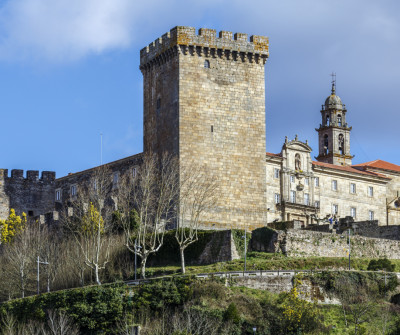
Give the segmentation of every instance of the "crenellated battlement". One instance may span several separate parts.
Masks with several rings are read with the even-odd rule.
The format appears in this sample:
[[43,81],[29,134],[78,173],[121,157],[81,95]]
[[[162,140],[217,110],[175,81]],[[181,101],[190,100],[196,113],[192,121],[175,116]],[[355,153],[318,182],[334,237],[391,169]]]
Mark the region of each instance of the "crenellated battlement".
[[8,169],[0,169],[0,178],[5,179],[21,180],[38,181],[51,182],[55,181],[56,173],[52,171],[42,171],[40,179],[39,176],[39,171],[35,170],[30,170],[26,171],[26,177],[24,177],[24,170],[19,169],[15,169],[11,170],[11,175],[9,178],[8,173]]
[[199,56],[212,57],[217,57],[238,60],[260,63],[264,64],[269,55],[269,42],[268,37],[253,35],[248,40],[248,35],[243,33],[234,33],[226,31],[220,31],[218,37],[215,29],[200,28],[197,35],[194,27],[177,26],[162,36],[140,51],[140,68],[143,70],[155,63],[164,62],[180,53],[193,55],[197,53]]

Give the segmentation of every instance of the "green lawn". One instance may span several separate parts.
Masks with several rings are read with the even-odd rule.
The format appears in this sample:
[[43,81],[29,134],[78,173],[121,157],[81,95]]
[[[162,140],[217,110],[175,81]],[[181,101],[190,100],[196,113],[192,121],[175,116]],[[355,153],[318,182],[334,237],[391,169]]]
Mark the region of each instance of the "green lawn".
[[[273,254],[257,252],[249,252],[247,258],[247,270],[309,270],[343,270],[348,269],[348,258],[339,257],[335,258],[329,257],[287,257],[281,254]],[[186,267],[187,274],[192,274],[217,272],[240,271],[244,269],[244,259],[227,262],[223,262],[206,265],[190,265]],[[177,274],[181,273],[180,267],[177,263],[176,265],[166,266],[148,267],[146,271],[147,277],[154,276]],[[355,270],[367,270],[370,259],[364,258],[353,258],[351,261],[351,268]],[[395,271],[400,271],[400,260],[391,260],[396,266]]]

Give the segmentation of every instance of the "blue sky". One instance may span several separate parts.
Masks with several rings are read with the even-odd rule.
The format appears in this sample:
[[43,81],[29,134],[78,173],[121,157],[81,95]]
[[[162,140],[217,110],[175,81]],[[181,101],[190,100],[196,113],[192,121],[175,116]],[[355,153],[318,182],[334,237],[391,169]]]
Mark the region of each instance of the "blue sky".
[[128,0],[0,0],[0,167],[57,171],[58,177],[98,165],[100,161],[100,133],[103,133],[103,158],[108,162],[142,151],[142,77],[139,67],[139,50],[177,25],[183,25],[270,36],[270,57],[266,65],[266,115],[267,151],[279,152],[286,135],[291,138],[298,134],[300,140],[308,140],[316,155],[318,149],[316,128],[320,122],[320,107],[330,92],[330,72],[335,71],[337,75],[337,92],[348,108],[347,121],[353,128],[351,136],[351,152],[355,155],[354,164],[380,158],[400,165],[400,158],[397,140],[400,124],[399,102],[400,76],[400,3],[395,0],[335,0],[265,0],[244,2],[236,0],[168,1],[150,0],[143,2]]

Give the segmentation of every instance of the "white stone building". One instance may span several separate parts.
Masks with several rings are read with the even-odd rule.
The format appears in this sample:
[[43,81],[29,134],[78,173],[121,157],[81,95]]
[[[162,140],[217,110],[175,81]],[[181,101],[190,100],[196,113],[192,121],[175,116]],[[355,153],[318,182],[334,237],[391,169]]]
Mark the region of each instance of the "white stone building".
[[350,215],[356,221],[378,220],[380,225],[400,225],[400,166],[379,160],[357,165],[350,165],[353,157],[350,153],[350,132],[352,128],[347,125],[346,118],[347,111],[339,96],[336,95],[335,83],[333,81],[331,95],[327,98],[321,110],[322,122],[317,130],[319,137],[319,154],[316,162],[311,159],[311,149],[306,142],[299,141],[297,137],[291,141],[286,138],[281,153],[277,154],[266,153],[267,213],[267,222],[296,220],[302,227],[328,219],[335,221]]

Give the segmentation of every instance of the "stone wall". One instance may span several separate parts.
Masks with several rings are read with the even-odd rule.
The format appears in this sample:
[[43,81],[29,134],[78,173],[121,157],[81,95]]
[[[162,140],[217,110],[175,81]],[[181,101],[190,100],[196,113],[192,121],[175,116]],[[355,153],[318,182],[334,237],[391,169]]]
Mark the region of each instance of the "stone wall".
[[252,229],[265,224],[266,185],[265,178],[265,88],[264,64],[268,56],[268,38],[259,36],[252,36],[249,41],[246,34],[222,32],[216,37],[216,31],[211,29],[200,29],[197,36],[195,29],[190,27],[176,27],[141,51],[141,68],[144,79],[144,150],[165,151],[179,155],[179,164],[202,164],[206,170],[212,172],[219,182],[219,195],[216,209],[208,211],[202,226],[211,228],[215,225],[223,229],[248,227]]
[[[284,253],[289,256],[304,256],[341,257],[348,257],[348,239],[347,234],[341,235],[318,232],[314,232],[297,230],[289,230],[285,233],[280,233],[276,245]],[[361,257],[374,258],[386,257],[392,259],[400,259],[400,241],[387,240],[357,236],[351,236],[351,253],[352,257],[361,258]]]
[[[281,271],[281,274],[277,275],[259,276],[252,276],[236,277],[231,282],[231,286],[241,286],[261,290],[265,290],[277,294],[284,292],[289,292],[293,287],[293,283],[294,275],[289,272]],[[301,298],[313,302],[317,302],[323,304],[339,304],[339,300],[326,293],[323,287],[317,285],[310,280],[305,278],[303,278],[298,289]]]
[[200,264],[209,264],[219,262],[225,262],[240,258],[236,247],[234,241],[231,230],[227,230],[229,231],[215,232],[212,239],[206,246],[204,250],[200,256],[198,262]]
[[8,176],[8,170],[3,168],[0,172],[0,218],[6,218],[11,208],[15,209],[17,214],[21,215],[24,211],[29,217],[33,217],[54,210],[55,172],[43,171],[39,179],[39,171],[30,170],[26,172],[26,177],[24,177],[24,170],[11,170],[11,176]]
[[[60,193],[59,199],[55,200],[56,204],[56,209],[60,211],[65,209],[70,206],[72,202],[80,193],[82,189],[91,185],[93,176],[96,172],[96,168],[86,170],[76,173],[72,173],[55,181],[55,191]],[[107,204],[113,207],[112,210],[116,208],[117,204],[116,200],[113,196],[113,191],[117,189],[120,181],[124,174],[133,174],[135,169],[136,169],[141,165],[142,159],[142,154],[139,154],[131,156],[104,165],[107,175],[108,180],[109,194],[107,198]],[[75,187],[75,195],[72,194],[72,187]],[[53,202],[55,198],[53,190]]]
[[[288,256],[301,257],[307,257],[311,256],[318,257],[348,257],[348,236],[344,231],[343,235],[329,233],[289,229],[286,231],[277,231],[269,230],[269,234],[264,234],[265,242],[259,238],[263,234],[258,234],[258,240],[251,241],[251,250],[275,253],[282,253]],[[377,258],[386,257],[390,259],[400,259],[400,241],[385,239],[372,238],[356,235],[351,237],[351,256],[357,258]]]

